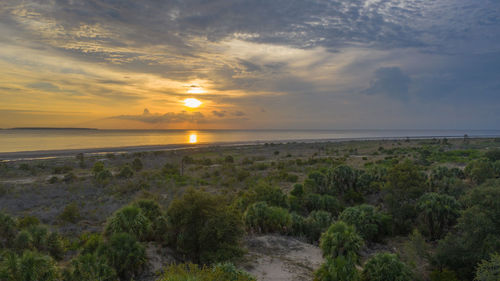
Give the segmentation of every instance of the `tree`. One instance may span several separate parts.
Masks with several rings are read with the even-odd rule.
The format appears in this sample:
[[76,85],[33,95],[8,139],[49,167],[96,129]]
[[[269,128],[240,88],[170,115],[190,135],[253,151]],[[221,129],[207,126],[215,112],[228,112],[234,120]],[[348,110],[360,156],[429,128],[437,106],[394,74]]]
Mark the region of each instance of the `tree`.
[[110,236],[116,233],[128,233],[132,235],[137,239],[141,241],[147,241],[151,234],[152,229],[151,222],[143,213],[139,207],[135,206],[126,206],[113,214],[108,220],[105,230],[105,235],[109,237]]
[[460,207],[459,203],[453,197],[446,195],[435,193],[427,193],[420,197],[417,203],[418,218],[419,224],[419,229],[431,239],[436,240],[440,239],[455,222],[459,215]]
[[405,234],[411,231],[413,223],[417,216],[415,206],[417,199],[425,192],[426,184],[425,186],[426,179],[425,175],[420,170],[420,168],[409,161],[404,162],[396,165],[389,170],[387,176],[387,180],[385,189],[387,193],[384,199],[384,202],[387,206],[395,224],[395,229],[397,233]]
[[474,280],[475,281],[498,281],[500,278],[500,255],[495,253],[491,255],[489,260],[484,260],[479,263]]
[[97,249],[97,255],[105,258],[107,263],[112,267],[113,267],[120,279],[124,280],[128,280],[132,277],[137,276],[143,269],[146,263],[146,259],[145,248],[131,235],[127,233],[117,233],[112,235],[108,240]]
[[305,222],[306,229],[305,232],[308,239],[311,243],[316,243],[319,239],[322,233],[330,226],[333,221],[333,218],[329,212],[319,210],[319,211],[312,211],[306,219]]
[[373,256],[365,265],[362,274],[361,281],[409,281],[413,280],[411,272],[407,265],[404,264],[395,254],[383,253],[378,253]]
[[327,176],[327,180],[330,192],[335,195],[339,195],[342,196],[350,191],[352,191],[356,188],[357,174],[356,170],[355,170],[349,166],[345,165],[340,165],[328,171]]
[[169,217],[170,225],[168,236],[169,244],[182,256],[195,262],[209,263],[221,261],[225,260],[233,256],[237,256],[241,254],[239,246],[244,232],[240,214],[234,209],[227,205],[224,197],[190,189],[181,197],[172,201],[167,212],[167,216]]
[[34,252],[28,251],[24,251],[21,257],[9,252],[0,264],[0,279],[7,281],[29,281],[33,280],[40,281],[54,281],[59,280],[59,273],[55,263],[50,257]]
[[65,281],[97,281],[95,280],[104,281],[118,281],[117,275],[115,270],[107,264],[105,257],[94,254],[83,254],[85,255],[80,255],[71,261],[72,268]]
[[367,241],[379,241],[385,235],[389,233],[390,229],[390,225],[391,217],[379,211],[375,207],[371,205],[364,204],[359,206],[351,207],[346,209],[340,214],[339,219],[347,223],[356,227],[356,229],[360,235],[362,237]]
[[359,257],[358,253],[363,245],[363,240],[356,231],[354,227],[349,225],[342,221],[338,221],[330,226],[321,236],[320,243],[320,247],[322,250],[324,257],[336,258],[342,256],[354,262],[358,261]]
[[348,259],[343,256],[339,256],[334,258],[327,257],[325,262],[321,266],[315,273],[314,281],[355,281],[359,280],[359,273],[354,262],[352,260]]

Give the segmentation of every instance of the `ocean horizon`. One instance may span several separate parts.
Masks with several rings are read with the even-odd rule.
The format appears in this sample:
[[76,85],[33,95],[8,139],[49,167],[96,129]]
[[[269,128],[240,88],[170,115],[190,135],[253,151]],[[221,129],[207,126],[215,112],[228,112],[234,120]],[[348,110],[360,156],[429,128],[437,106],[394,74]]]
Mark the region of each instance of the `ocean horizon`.
[[32,151],[87,149],[116,148],[123,147],[146,146],[183,145],[231,143],[246,143],[323,140],[375,139],[392,138],[423,138],[444,137],[453,138],[466,136],[473,137],[500,137],[500,130],[454,130],[422,129],[418,130],[410,129],[354,129],[346,130],[312,129],[308,130],[302,129],[293,130],[287,129],[265,129],[243,130],[226,129],[180,130],[173,129],[165,130],[121,130],[78,128],[15,128],[0,130],[0,153]]

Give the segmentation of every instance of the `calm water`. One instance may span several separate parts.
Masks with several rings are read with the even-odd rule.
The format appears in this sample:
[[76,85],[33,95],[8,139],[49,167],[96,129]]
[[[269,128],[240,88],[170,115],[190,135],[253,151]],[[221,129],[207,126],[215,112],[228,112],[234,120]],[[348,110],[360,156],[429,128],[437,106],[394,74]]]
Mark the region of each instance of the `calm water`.
[[278,141],[328,139],[379,138],[408,137],[460,137],[467,133],[470,137],[485,137],[500,136],[500,130],[78,130],[68,129],[62,130],[42,129],[15,129],[11,130],[0,130],[0,152],[7,152],[74,149],[119,147],[197,143],[252,142],[263,142]]

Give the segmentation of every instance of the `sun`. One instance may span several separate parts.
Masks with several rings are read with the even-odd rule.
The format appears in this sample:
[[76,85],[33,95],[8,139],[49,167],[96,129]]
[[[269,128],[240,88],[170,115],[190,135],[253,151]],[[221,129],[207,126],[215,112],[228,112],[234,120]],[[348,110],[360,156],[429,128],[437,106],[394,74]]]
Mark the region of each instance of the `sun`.
[[197,108],[203,103],[197,99],[193,98],[188,98],[184,100],[184,105],[191,108]]

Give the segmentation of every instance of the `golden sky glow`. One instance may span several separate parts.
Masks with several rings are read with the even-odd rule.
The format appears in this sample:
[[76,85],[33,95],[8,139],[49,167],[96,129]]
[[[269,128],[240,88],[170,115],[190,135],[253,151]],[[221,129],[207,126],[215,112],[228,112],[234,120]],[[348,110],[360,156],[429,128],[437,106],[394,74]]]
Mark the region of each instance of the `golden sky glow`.
[[190,108],[197,108],[201,106],[202,102],[195,98],[188,98],[183,101],[185,106],[186,106]]

